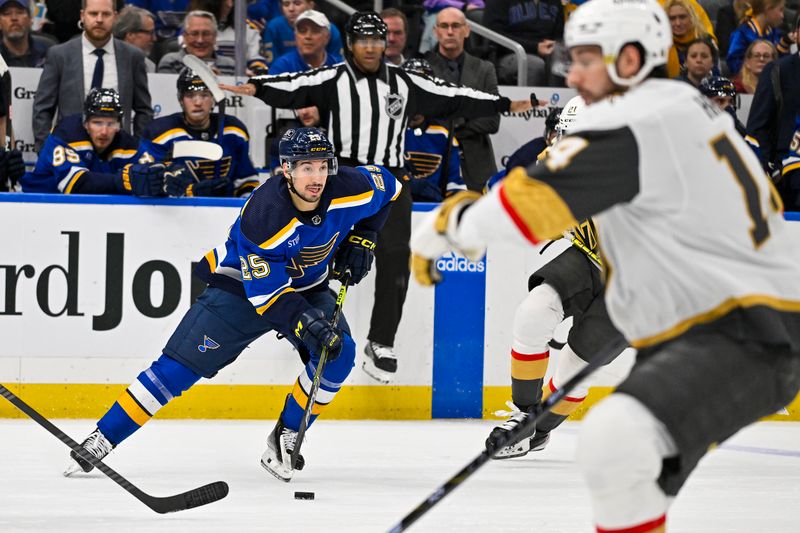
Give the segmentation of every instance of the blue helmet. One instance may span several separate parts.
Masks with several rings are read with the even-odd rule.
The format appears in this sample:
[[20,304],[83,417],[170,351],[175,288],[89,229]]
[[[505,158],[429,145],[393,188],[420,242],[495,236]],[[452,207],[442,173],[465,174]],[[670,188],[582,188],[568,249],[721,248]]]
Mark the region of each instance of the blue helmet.
[[281,165],[287,163],[291,172],[297,162],[322,159],[328,160],[328,174],[333,175],[338,173],[338,165],[333,146],[322,131],[316,127],[290,129],[285,132],[279,143],[279,158]]

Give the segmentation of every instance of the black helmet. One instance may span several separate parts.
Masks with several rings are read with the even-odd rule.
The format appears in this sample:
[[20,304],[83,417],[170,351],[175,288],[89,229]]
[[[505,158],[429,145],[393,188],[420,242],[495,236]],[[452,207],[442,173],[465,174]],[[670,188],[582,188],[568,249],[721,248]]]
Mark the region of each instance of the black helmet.
[[546,118],[545,123],[545,137],[547,137],[549,133],[555,131],[557,125],[558,125],[562,108],[557,107],[553,107],[549,112]]
[[429,77],[436,77],[433,68],[427,60],[420,58],[410,58],[401,64],[401,68],[407,72],[423,75]]
[[704,95],[708,97],[719,96],[724,96],[735,97],[737,93],[735,86],[731,80],[722,76],[715,76],[711,75],[703,79],[698,87],[699,91]]
[[93,116],[112,117],[121,121],[123,117],[123,110],[118,93],[115,89],[109,88],[92,88],[84,101],[83,114],[84,122]]
[[194,91],[208,91],[209,89],[203,81],[194,71],[187,67],[186,67],[181,70],[177,79],[177,84],[178,98],[181,99],[187,92]]
[[388,33],[387,25],[379,15],[373,11],[355,12],[349,20],[346,26],[346,32],[348,41],[352,43],[356,39],[363,37],[377,37],[385,41]]

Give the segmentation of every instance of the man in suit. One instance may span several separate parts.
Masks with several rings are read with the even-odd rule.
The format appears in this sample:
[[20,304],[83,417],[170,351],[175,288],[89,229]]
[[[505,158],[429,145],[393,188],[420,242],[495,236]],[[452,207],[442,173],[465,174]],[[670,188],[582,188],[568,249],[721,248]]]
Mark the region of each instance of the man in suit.
[[64,116],[81,112],[86,94],[93,88],[112,88],[118,91],[123,108],[123,128],[137,136],[153,118],[144,55],[139,49],[112,37],[111,33],[116,14],[113,0],[83,0],[83,8],[80,13],[83,32],[80,37],[59,45],[53,46],[48,52],[33,105],[33,126],[36,148],[40,148],[52,128],[54,116],[59,120]]
[[[490,62],[480,59],[465,52],[464,44],[471,31],[463,12],[455,8],[445,8],[438,13],[434,31],[438,44],[436,50],[429,53],[427,58],[437,76],[450,82],[491,93],[498,94],[496,73],[494,67]],[[488,117],[468,119],[458,118],[451,121],[448,128],[454,135],[461,146],[461,154],[452,150],[442,165],[451,165],[446,160],[455,157],[462,157],[461,166],[463,179],[470,190],[481,191],[489,177],[497,171],[493,149],[489,134],[498,132],[500,116],[496,114]]]

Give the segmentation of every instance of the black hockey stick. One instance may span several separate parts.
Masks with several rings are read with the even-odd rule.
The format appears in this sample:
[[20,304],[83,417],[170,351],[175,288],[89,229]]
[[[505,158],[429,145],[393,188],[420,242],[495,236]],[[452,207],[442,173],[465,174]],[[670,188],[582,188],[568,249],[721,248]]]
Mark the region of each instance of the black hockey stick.
[[398,533],[404,531],[442,500],[446,496],[457,488],[495,455],[499,451],[510,443],[516,441],[517,437],[530,429],[542,420],[549,410],[566,397],[578,384],[595,371],[615,358],[628,345],[626,341],[620,337],[610,342],[597,352],[597,356],[563,385],[549,396],[543,403],[540,411],[535,417],[531,417],[523,423],[507,433],[497,444],[495,450],[491,452],[485,449],[467,465],[441,485],[397,524],[390,529],[388,533]]
[[162,514],[180,511],[208,504],[224,498],[228,494],[229,490],[228,484],[220,480],[177,495],[162,497],[156,497],[145,493],[131,483],[125,478],[86,450],[47,419],[0,383],[0,394],[20,410],[59,439],[82,458],[87,461],[155,512]]
[[[327,359],[327,348],[323,348],[313,379],[303,417],[299,428],[296,442],[290,458],[292,468],[295,468],[303,439],[309,424],[318,391],[320,386],[322,373]],[[331,322],[332,326],[335,328],[339,319],[347,292],[351,277],[349,270],[347,270],[341,282],[341,287],[338,294]]]

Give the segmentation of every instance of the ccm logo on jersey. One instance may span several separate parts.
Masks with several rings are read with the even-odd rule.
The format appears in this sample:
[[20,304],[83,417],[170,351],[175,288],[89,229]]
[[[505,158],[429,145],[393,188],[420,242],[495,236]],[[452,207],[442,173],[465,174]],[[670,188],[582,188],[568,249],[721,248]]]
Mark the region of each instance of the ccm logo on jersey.
[[485,264],[483,260],[475,262],[463,257],[456,256],[452,253],[448,253],[440,258],[436,264],[437,269],[442,272],[472,272],[481,273],[485,271]]

